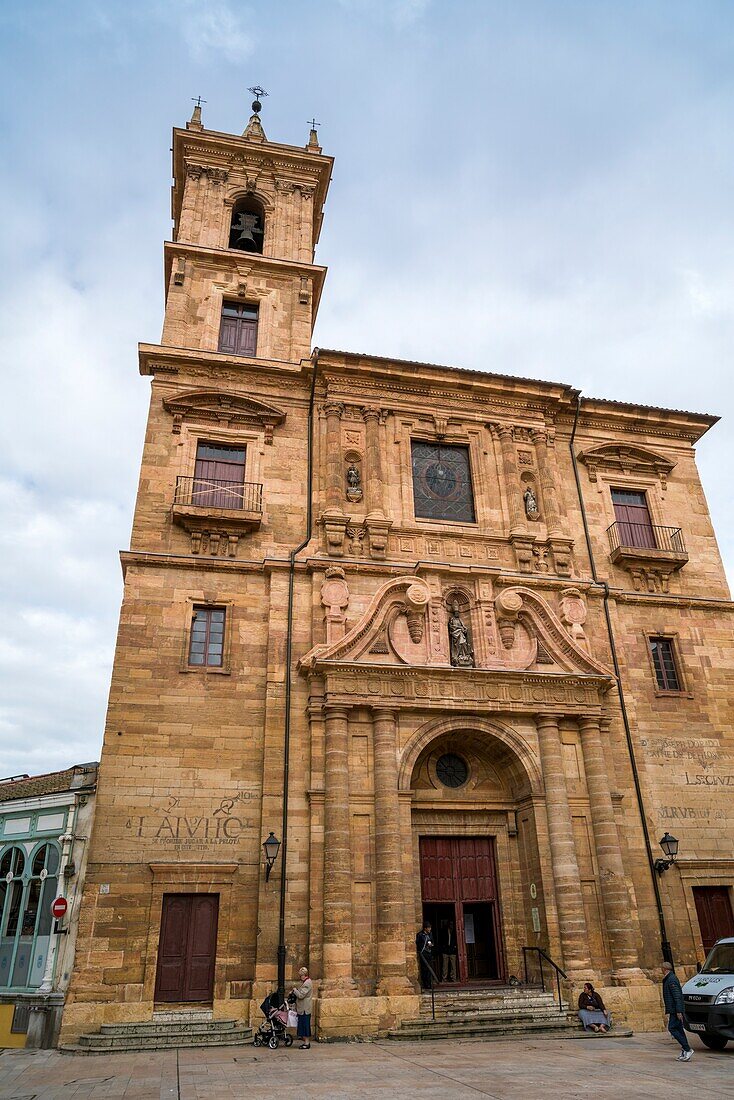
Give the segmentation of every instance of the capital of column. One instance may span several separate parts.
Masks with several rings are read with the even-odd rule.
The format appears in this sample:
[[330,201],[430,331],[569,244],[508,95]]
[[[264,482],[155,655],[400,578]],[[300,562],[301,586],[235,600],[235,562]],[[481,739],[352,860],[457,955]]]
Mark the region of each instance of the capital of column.
[[370,421],[379,423],[382,416],[382,411],[379,407],[371,406],[363,406],[360,410],[365,423]]
[[534,444],[548,445],[548,434],[546,429],[533,428],[530,432],[531,439]]
[[348,720],[351,708],[343,705],[333,704],[328,703],[324,705],[323,710],[325,719],[331,718]]
[[566,717],[565,713],[561,712],[549,712],[545,711],[534,714],[534,719],[536,726],[540,728],[549,727],[557,729],[562,719]]
[[582,715],[577,720],[578,726],[580,731],[592,729],[600,731],[601,727],[601,720],[599,716],[591,715]]
[[383,706],[378,704],[370,706],[370,710],[374,721],[379,718],[397,720],[397,712],[396,708],[387,705]]
[[336,416],[341,419],[344,413],[345,405],[341,402],[330,400],[331,401],[326,401],[322,407],[327,416]]

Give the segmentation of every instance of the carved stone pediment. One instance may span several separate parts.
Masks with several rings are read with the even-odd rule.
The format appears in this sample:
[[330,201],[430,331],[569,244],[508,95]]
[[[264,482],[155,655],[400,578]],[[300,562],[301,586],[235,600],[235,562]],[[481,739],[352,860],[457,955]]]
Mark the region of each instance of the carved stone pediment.
[[300,667],[307,670],[322,661],[345,661],[365,664],[384,663],[407,665],[423,665],[435,662],[426,625],[426,613],[430,600],[430,592],[425,582],[412,575],[392,579],[378,589],[360,620],[343,638],[333,644],[317,645],[300,660]]
[[675,466],[673,461],[649,449],[633,444],[610,442],[591,447],[578,453],[577,458],[588,467],[590,481],[597,481],[597,469],[626,473],[658,477],[665,489],[668,476]]
[[[301,659],[300,666],[302,670],[339,664],[345,666],[411,666],[415,669],[447,669],[449,674],[464,671],[449,665],[447,645],[448,613],[441,594],[432,594],[426,582],[412,574],[388,581],[378,589],[360,619],[344,637],[330,644],[317,645]],[[587,677],[611,681],[611,671],[587,652],[582,624],[586,613],[583,601],[575,589],[566,590],[560,611],[564,618],[540,595],[530,588],[514,586],[502,591],[495,600],[495,613],[499,640],[497,645],[476,647],[476,651],[487,654],[476,666],[490,673],[542,671],[546,675],[558,674]],[[464,611],[476,646],[480,632],[487,629],[487,619],[473,608]]]
[[243,424],[263,427],[265,431],[265,443],[271,443],[274,426],[280,424],[285,420],[286,414],[280,409],[241,393],[211,389],[204,390],[190,390],[163,398],[164,407],[173,417],[173,433],[179,432],[182,421],[187,419],[213,421],[224,425]]

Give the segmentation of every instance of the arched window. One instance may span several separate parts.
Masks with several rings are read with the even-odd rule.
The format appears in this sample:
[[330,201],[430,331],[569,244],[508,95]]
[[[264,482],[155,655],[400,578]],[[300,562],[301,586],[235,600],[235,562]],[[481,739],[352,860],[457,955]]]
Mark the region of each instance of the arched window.
[[0,857],[0,987],[23,988],[35,988],[42,983],[49,947],[52,923],[51,904],[57,893],[60,856],[59,846],[51,841],[38,846],[28,859],[20,847],[7,848]]
[[264,209],[261,203],[252,195],[247,195],[237,200],[233,205],[229,242],[230,248],[251,252],[262,253],[263,249],[265,222]]

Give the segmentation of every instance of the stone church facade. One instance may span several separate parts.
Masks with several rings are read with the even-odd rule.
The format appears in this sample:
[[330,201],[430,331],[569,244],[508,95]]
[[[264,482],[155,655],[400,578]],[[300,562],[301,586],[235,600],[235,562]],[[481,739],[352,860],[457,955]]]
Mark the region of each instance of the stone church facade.
[[[277,981],[279,956],[289,985],[305,963],[318,984],[317,1023],[322,1035],[376,1034],[420,1011],[415,935],[424,918],[455,932],[462,985],[505,984],[543,949],[565,971],[569,993],[590,976],[620,1019],[659,1026],[658,969],[667,940],[681,972],[692,972],[711,937],[731,920],[734,816],[732,605],[696,465],[694,446],[716,417],[584,398],[572,386],[310,347],[325,270],[313,261],[332,167],[314,132],[303,147],[269,142],[255,113],[241,137],[204,129],[198,107],[188,125],[173,132],[173,240],[165,245],[166,310],[161,344],[140,346],[140,371],[151,383],[151,400],[130,549],[122,553],[124,592],[74,973],[64,1015],[64,1040],[105,1023],[149,1020],[155,1008],[212,1005],[215,1017],[251,1018]],[[679,857],[663,874],[652,869],[666,829],[680,841]],[[270,872],[261,847],[271,831],[282,845]]]

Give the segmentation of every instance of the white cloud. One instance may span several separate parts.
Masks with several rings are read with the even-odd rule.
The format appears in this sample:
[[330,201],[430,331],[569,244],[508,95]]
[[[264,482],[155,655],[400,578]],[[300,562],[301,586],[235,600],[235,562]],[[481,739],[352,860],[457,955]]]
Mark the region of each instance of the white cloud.
[[250,29],[258,23],[252,9],[239,3],[235,6],[225,0],[178,0],[173,5],[171,14],[192,57],[198,62],[209,62],[218,57],[230,62],[236,63],[244,61],[253,50],[253,37]]

